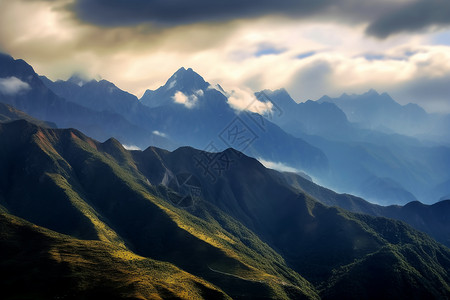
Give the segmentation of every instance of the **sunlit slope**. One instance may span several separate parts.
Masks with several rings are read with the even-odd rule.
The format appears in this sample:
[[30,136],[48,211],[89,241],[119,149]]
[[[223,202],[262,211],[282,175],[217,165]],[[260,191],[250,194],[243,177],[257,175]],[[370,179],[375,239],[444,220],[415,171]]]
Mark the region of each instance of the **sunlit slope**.
[[171,264],[157,261],[139,256],[124,248],[106,242],[81,240],[45,229],[8,214],[0,213],[0,254],[2,258],[0,262],[0,283],[2,299],[165,299],[169,298],[192,299],[206,298],[213,299],[229,299],[227,295],[212,285],[201,279],[183,271]]

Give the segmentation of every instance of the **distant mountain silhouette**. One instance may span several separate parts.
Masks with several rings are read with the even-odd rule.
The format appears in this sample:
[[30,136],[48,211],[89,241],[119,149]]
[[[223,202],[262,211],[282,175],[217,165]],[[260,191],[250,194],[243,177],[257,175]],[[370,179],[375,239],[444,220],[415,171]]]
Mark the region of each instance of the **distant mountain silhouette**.
[[135,96],[121,90],[112,83],[105,80],[97,81],[96,80],[84,81],[77,77],[72,77],[67,81],[63,81],[59,80],[55,82],[50,81],[47,77],[42,76],[40,77],[45,85],[58,95],[70,101],[91,109],[97,111],[106,111],[112,113],[122,114],[124,112],[131,110],[138,105],[138,100]]
[[0,103],[0,122],[8,122],[22,119],[26,120],[31,123],[41,126],[45,127],[49,127],[56,128],[56,124],[49,122],[45,122],[34,118],[21,111],[16,109],[8,104]]
[[[53,122],[59,127],[75,127],[100,140],[115,137],[123,144],[143,149],[152,144],[172,151],[182,144],[213,152],[217,152],[232,147],[250,156],[274,163],[280,163],[308,174],[322,184],[334,189],[358,195],[381,204],[404,204],[416,200],[431,204],[450,195],[450,186],[445,184],[450,178],[446,162],[450,162],[450,148],[398,135],[365,128],[348,120],[346,114],[332,101],[296,103],[284,89],[273,92],[267,90],[256,94],[262,102],[273,101],[272,111],[255,113],[234,110],[230,106],[225,92],[219,86],[213,87],[192,69],[181,68],[161,87],[154,91],[148,91],[140,100],[107,81],[88,80],[79,76],[74,76],[67,81],[53,82],[44,77],[39,78],[25,62],[4,55],[0,60],[4,66],[1,70],[0,78],[14,78],[31,87],[15,94],[0,94],[0,102],[8,103],[36,118]],[[404,109],[388,96],[371,91],[364,97],[380,99],[394,108]]]
[[401,105],[394,100],[391,96],[386,93],[379,94],[378,92],[372,89],[365,93],[360,95],[355,94],[351,95],[344,94],[337,98],[332,98],[325,96],[317,101],[322,103],[326,102],[333,103],[344,111],[349,121],[357,123],[363,127],[389,133],[393,132],[410,136],[420,137],[425,140],[431,140],[443,142],[448,145],[448,141],[450,137],[448,130],[450,123],[450,115],[443,115],[429,114],[422,108],[416,104],[410,103],[405,105]]
[[[30,88],[22,92],[14,94],[9,94],[0,92],[0,102],[8,104],[38,119],[55,123],[59,127],[63,128],[70,127],[74,127],[89,133],[92,136],[100,140],[105,140],[113,136],[120,140],[124,144],[136,145],[140,147],[146,147],[150,144],[170,148],[174,143],[146,129],[137,126],[130,123],[122,116],[116,113],[106,111],[98,112],[69,101],[57,95],[46,86],[35,72],[32,67],[22,60],[14,60],[11,56],[0,54],[0,78],[14,78],[21,82]],[[72,87],[77,85],[71,83]]]
[[[409,137],[393,133],[387,133],[372,129],[362,128],[360,124],[348,122],[346,115],[335,105],[340,101],[333,101],[328,97],[323,97],[320,102],[308,101],[304,103],[296,103],[285,90],[272,91],[266,90],[257,94],[262,98],[266,98],[283,111],[283,115],[272,120],[284,130],[306,141],[322,150],[328,158],[330,163],[330,172],[319,178],[321,182],[332,188],[362,196],[367,199],[384,205],[395,204],[404,204],[419,199],[428,203],[433,203],[445,195],[450,194],[450,186],[441,184],[449,179],[450,174],[446,166],[450,161],[450,148],[446,146],[438,146],[434,143],[428,143]],[[360,103],[365,110],[362,114],[378,110],[375,106],[391,112],[384,118],[395,119],[394,112],[405,109],[386,94],[380,95],[373,90],[358,98],[356,95],[354,101]],[[421,126],[420,119],[416,119],[416,127]],[[401,117],[397,122],[404,122]],[[364,100],[368,103],[366,108]]]
[[[218,151],[230,147],[235,147],[249,155],[263,158],[269,161],[281,162],[316,175],[326,172],[328,165],[327,159],[321,151],[302,140],[286,133],[274,124],[255,113],[239,112],[231,108],[224,93],[212,87],[198,74],[191,69],[180,68],[163,86],[154,91],[148,91],[139,102],[135,96],[119,89],[111,83],[103,80],[99,82],[92,80],[81,85],[75,83],[71,81],[62,81],[52,82],[43,77],[44,83],[58,95],[72,102],[94,110],[120,114],[124,118],[131,124],[166,137],[180,145],[187,145],[211,151]],[[132,144],[139,145],[143,144],[136,141]],[[162,147],[172,149],[175,147],[166,147]]]
[[348,121],[344,112],[339,109],[336,105],[326,102],[321,103],[309,100],[303,103],[296,103],[287,92],[284,88],[276,91],[266,90],[256,93],[256,96],[262,101],[270,101],[276,105],[281,112],[278,116],[273,117],[273,122],[278,125],[286,131],[294,135],[304,134],[317,135],[323,136],[329,138],[345,137],[354,133],[351,125]]

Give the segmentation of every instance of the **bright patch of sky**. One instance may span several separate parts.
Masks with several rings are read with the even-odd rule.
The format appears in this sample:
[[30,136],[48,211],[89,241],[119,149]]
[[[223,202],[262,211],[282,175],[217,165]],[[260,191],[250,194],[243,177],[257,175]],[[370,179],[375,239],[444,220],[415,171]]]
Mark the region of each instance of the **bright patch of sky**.
[[254,54],[257,58],[258,57],[266,55],[277,55],[284,52],[285,51],[281,49],[277,49],[272,47],[264,47],[260,49]]
[[449,31],[439,32],[437,33],[432,35],[430,41],[431,39],[431,43],[437,45],[443,45],[450,46],[450,31],[448,30]]

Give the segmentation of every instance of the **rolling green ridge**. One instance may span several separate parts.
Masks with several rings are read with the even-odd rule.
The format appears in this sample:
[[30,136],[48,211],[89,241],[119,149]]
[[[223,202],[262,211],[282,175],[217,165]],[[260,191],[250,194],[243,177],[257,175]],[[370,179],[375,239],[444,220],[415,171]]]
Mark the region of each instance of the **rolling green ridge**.
[[186,299],[208,298],[213,299],[230,299],[227,295],[215,287],[199,278],[191,275],[168,263],[160,262],[139,256],[122,247],[99,241],[91,241],[81,240],[45,229],[8,214],[0,213],[0,253],[3,258],[0,262],[0,283],[2,299],[151,299],[179,298]]
[[[0,124],[0,204],[3,208],[2,227],[17,221],[24,228],[37,228],[10,215],[14,215],[45,229],[40,228],[36,244],[42,239],[46,243],[35,252],[28,243],[23,248],[36,254],[49,255],[48,244],[56,243],[67,256],[76,258],[66,276],[79,276],[90,282],[92,288],[110,289],[106,286],[89,280],[94,268],[83,260],[104,264],[99,257],[122,251],[124,256],[140,257],[144,265],[133,265],[126,278],[135,278],[136,272],[149,272],[158,278],[166,276],[158,271],[158,264],[169,264],[183,285],[177,286],[179,280],[160,283],[165,289],[179,296],[192,289],[202,297],[228,296],[239,299],[253,298],[300,299],[371,299],[450,298],[450,250],[402,222],[350,212],[321,204],[311,196],[290,185],[280,173],[264,168],[259,162],[232,149],[213,154],[185,147],[172,152],[151,147],[143,151],[127,151],[114,138],[100,144],[74,129],[50,129],[37,126],[25,121]],[[205,157],[226,165],[213,179],[198,162]],[[124,272],[128,270],[123,259],[113,258],[107,273],[114,273],[115,268]],[[119,282],[113,286],[138,294],[141,288],[138,284],[131,286]],[[14,231],[4,239],[6,244],[18,239],[25,243],[18,232]],[[60,242],[61,234],[70,235],[68,244]],[[12,265],[19,264],[10,250]],[[33,256],[30,263],[42,261],[40,257]],[[142,291],[140,298],[153,298]],[[77,284],[74,292],[85,292]],[[159,292],[161,288],[153,286],[148,289]],[[33,267],[24,266],[27,275]]]

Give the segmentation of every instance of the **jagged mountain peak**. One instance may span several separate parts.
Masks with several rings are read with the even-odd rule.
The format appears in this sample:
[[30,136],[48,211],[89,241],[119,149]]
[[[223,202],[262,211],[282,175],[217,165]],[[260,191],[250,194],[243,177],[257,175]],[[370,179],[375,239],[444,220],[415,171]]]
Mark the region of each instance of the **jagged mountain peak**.
[[181,91],[189,89],[190,90],[198,90],[207,88],[209,84],[197,73],[191,68],[186,68],[182,67],[176,71],[169,79],[164,86],[164,88],[172,90],[179,90]]
[[[315,101],[319,103],[328,102],[333,102],[333,100],[330,96],[326,95],[323,96],[317,100]],[[341,97],[341,98],[345,96],[348,97],[348,95],[344,93]]]
[[43,86],[36,74],[32,66],[27,63],[21,59],[16,59],[9,55],[0,53],[0,78],[9,77],[15,77],[26,83],[31,84],[38,86]]
[[375,89],[371,88],[370,90],[363,94],[363,95],[368,96],[378,96],[380,95]]
[[265,102],[269,101],[271,102],[282,110],[295,110],[297,106],[297,103],[284,88],[279,88],[281,89],[273,90],[269,90],[267,89],[257,93],[255,93],[256,97],[261,101]]
[[183,97],[195,97],[196,99],[207,91],[210,84],[204,80],[204,78],[197,73],[191,68],[187,68],[181,67],[169,78],[165,84],[156,90],[146,90],[146,91],[140,100],[145,105],[152,107],[158,107],[173,102],[172,100],[175,94],[179,92],[183,93]]
[[[111,92],[116,91],[121,91],[115,84],[111,82],[104,79],[103,79],[99,81],[95,80],[93,80],[86,82],[83,86],[94,88],[99,89],[97,88],[103,89],[107,89],[107,91],[111,93]],[[127,93],[128,92],[122,91],[123,92]]]

